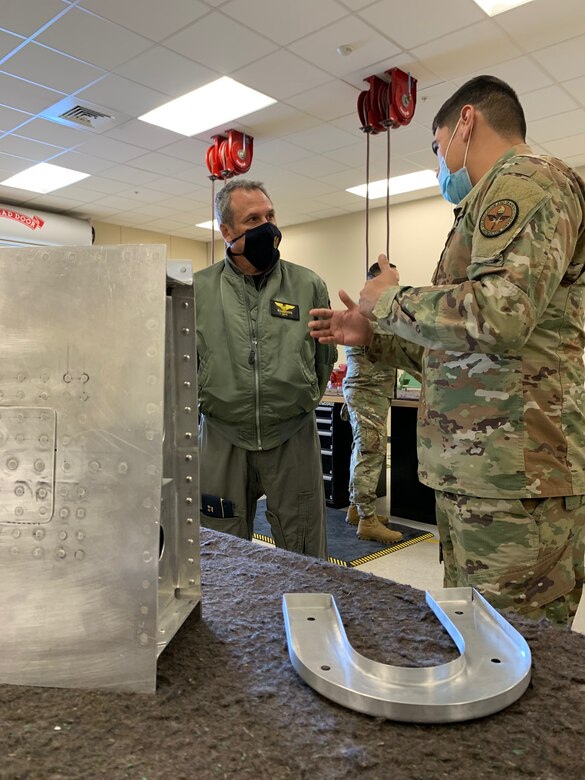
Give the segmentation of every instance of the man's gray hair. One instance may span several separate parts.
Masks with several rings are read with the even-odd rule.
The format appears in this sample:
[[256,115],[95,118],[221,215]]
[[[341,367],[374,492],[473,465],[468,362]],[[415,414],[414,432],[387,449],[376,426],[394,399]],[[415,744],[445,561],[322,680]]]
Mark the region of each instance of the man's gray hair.
[[216,219],[219,225],[225,224],[232,228],[234,216],[231,204],[231,196],[234,191],[238,189],[251,190],[259,190],[272,202],[270,197],[263,183],[259,181],[244,179],[230,179],[226,183],[216,194],[214,202]]

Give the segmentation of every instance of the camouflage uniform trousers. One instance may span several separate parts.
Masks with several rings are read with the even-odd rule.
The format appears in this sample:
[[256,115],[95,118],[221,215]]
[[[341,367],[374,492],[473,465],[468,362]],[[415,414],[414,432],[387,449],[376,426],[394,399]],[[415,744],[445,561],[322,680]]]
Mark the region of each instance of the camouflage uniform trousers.
[[374,396],[371,392],[348,388],[344,392],[345,399],[353,436],[353,440],[350,467],[350,503],[356,506],[360,519],[377,515],[376,501],[378,481],[387,456],[387,420],[390,403],[390,396]]
[[585,573],[585,496],[517,499],[487,499],[436,491],[437,522],[443,551],[445,587],[474,586],[496,609],[515,611],[533,619],[547,618],[553,622],[571,624],[581,598]]

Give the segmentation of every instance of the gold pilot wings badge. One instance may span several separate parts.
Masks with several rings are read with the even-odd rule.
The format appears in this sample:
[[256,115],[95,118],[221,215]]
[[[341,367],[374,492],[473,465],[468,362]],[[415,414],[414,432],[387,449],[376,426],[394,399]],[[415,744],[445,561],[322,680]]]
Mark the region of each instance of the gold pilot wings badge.
[[300,318],[299,305],[283,302],[274,299],[270,301],[270,310],[272,316],[298,321]]

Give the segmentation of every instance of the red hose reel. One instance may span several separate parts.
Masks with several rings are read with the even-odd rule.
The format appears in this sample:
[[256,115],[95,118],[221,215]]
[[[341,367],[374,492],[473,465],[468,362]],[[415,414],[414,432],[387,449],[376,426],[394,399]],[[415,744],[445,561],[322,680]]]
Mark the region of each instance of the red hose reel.
[[214,144],[208,148],[206,155],[206,164],[210,174],[210,178],[214,180],[224,180],[248,171],[252,163],[253,151],[253,137],[236,130],[227,130],[227,135],[219,135],[213,136]]
[[358,97],[358,114],[364,131],[369,133],[376,134],[392,128],[408,125],[413,117],[416,103],[416,79],[399,68],[392,68],[384,72],[389,78],[388,82],[375,75],[365,79],[370,85],[369,89],[361,92]]

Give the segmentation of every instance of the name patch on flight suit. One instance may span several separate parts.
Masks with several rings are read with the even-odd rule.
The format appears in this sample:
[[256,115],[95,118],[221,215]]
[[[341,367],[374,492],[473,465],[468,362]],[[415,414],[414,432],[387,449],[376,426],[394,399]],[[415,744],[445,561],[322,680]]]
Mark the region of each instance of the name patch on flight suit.
[[299,305],[288,303],[272,299],[270,302],[270,310],[272,316],[298,321],[300,317]]
[[494,237],[503,233],[511,227],[515,222],[517,218],[519,210],[516,202],[508,199],[502,199],[494,202],[485,210],[481,216],[479,223],[480,232],[486,237]]

